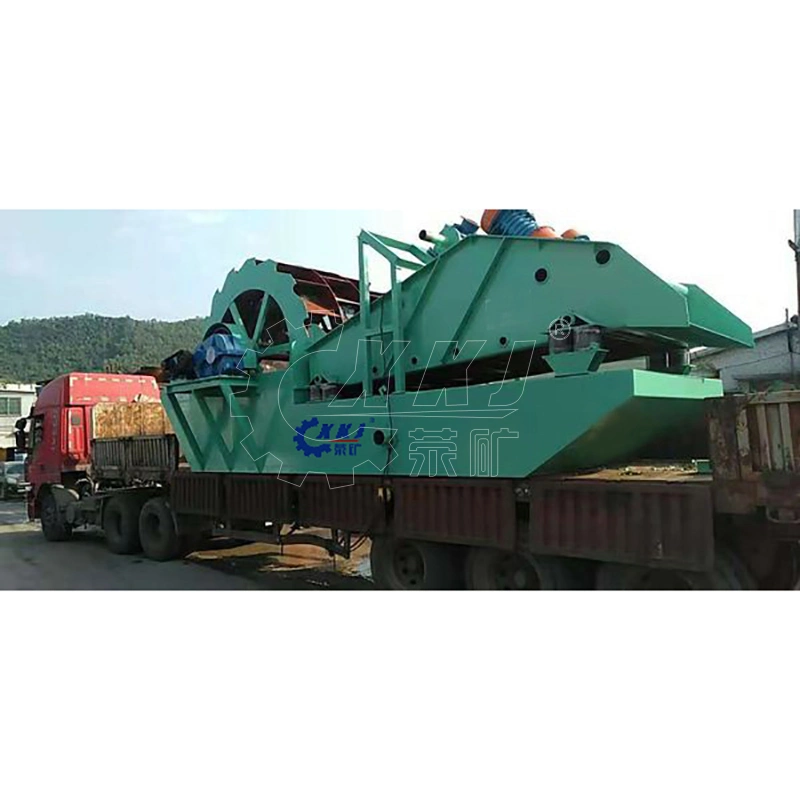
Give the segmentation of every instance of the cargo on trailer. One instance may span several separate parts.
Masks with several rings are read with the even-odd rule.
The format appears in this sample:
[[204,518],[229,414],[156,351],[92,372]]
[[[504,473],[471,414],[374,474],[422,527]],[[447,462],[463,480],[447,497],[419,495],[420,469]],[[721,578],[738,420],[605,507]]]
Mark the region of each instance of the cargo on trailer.
[[[344,558],[369,538],[374,582],[381,588],[696,589],[786,588],[799,580],[798,526],[793,526],[795,453],[793,405],[741,399],[734,413],[725,404],[721,382],[693,374],[689,352],[695,347],[753,346],[750,327],[695,285],[667,283],[621,247],[570,229],[561,236],[526,211],[487,211],[480,226],[468,220],[420,235],[419,245],[364,231],[358,237],[358,278],[253,258],[231,273],[213,299],[205,337],[194,349],[164,359],[160,407],[153,378],[143,396],[93,400],[93,439],[85,461],[45,478],[37,472],[57,434],[33,434],[31,509],[49,538],[66,539],[78,524],[102,524],[112,549],[162,559],[178,557],[207,537],[222,534],[249,541],[315,543]],[[54,430],[68,431],[72,399],[64,398],[53,413]],[[388,268],[389,292],[374,290],[376,258]],[[329,537],[307,531],[311,527],[330,529]],[[36,407],[32,423],[48,417]]]

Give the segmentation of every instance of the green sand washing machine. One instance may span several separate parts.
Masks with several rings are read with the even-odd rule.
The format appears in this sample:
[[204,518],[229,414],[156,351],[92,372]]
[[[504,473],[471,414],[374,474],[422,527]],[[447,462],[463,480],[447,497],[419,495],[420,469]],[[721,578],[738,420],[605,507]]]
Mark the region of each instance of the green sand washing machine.
[[[628,460],[665,434],[701,420],[706,399],[723,395],[721,382],[692,376],[688,351],[699,346],[753,346],[750,328],[694,284],[675,285],[662,280],[617,245],[580,239],[538,238],[528,235],[487,235],[464,223],[421,237],[433,247],[413,245],[365,231],[359,235],[359,279],[268,261],[250,260],[230,274],[213,301],[207,336],[191,363],[163,389],[163,400],[192,472],[275,474],[297,484],[309,473],[327,475],[334,484],[361,476],[415,476],[509,478],[587,469]],[[378,257],[388,269],[390,290],[374,292],[370,275]]]

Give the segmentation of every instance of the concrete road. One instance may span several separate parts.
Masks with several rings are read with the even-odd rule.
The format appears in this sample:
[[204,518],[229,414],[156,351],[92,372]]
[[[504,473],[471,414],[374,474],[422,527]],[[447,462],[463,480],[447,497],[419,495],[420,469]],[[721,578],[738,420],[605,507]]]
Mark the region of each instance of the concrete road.
[[115,556],[106,549],[102,536],[79,532],[70,543],[50,543],[44,540],[38,524],[27,523],[24,504],[20,502],[0,503],[0,589],[59,590],[83,589],[104,590],[243,590],[250,589],[295,590],[324,588],[331,589],[371,589],[372,585],[368,578],[368,552],[361,552],[351,562],[333,561],[322,551],[307,547],[289,548],[283,556],[278,548],[260,545],[222,549],[226,543],[219,543],[216,549],[193,554],[184,561],[159,564],[140,557]]
[[32,525],[27,522],[27,513],[24,501],[8,501],[4,502],[0,501],[0,529],[9,531],[14,530],[31,530],[38,529],[38,525]]

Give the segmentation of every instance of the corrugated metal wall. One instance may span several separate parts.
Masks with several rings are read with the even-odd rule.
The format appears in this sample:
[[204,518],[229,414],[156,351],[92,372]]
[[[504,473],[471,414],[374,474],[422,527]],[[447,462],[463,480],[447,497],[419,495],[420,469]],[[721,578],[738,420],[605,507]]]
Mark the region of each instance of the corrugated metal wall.
[[225,508],[237,519],[259,522],[280,522],[293,520],[293,494],[291,485],[274,477],[267,476],[229,475],[224,475],[223,484],[224,488]]
[[610,482],[581,480],[553,481],[531,481],[530,522],[521,542],[521,546],[533,552],[558,554],[604,561],[646,564],[678,568],[705,569],[712,565],[714,552],[712,495],[709,484],[670,482],[621,481],[616,485]]
[[305,527],[336,528],[354,533],[388,534],[447,543],[562,555],[591,559],[704,570],[712,565],[714,549],[711,480],[698,482],[625,480],[547,479],[516,482],[504,480],[394,479],[384,487],[380,478],[358,478],[355,485],[331,488],[325,476],[310,476],[293,484],[273,476],[195,474],[178,471],[173,488],[173,506],[177,512],[265,522],[295,522]]
[[708,425],[711,442],[711,454],[715,478],[715,497],[718,510],[732,514],[755,514],[758,508],[774,509],[792,509],[800,513],[800,390],[750,395],[734,395],[708,402]]
[[429,479],[398,479],[393,482],[394,504],[393,528],[410,538],[494,547],[511,550],[516,546],[515,494],[512,481],[471,480],[467,481],[433,478]]
[[297,492],[298,501],[297,520],[301,525],[311,527],[332,527],[351,532],[380,534],[386,530],[386,508],[382,499],[381,478],[361,477],[353,484],[341,483],[337,486],[335,481],[330,485],[326,476],[307,476]]
[[107,480],[123,480],[127,482],[135,480],[165,481],[178,466],[179,450],[177,439],[173,436],[155,436],[132,439],[99,440],[92,443],[92,472],[94,477]]

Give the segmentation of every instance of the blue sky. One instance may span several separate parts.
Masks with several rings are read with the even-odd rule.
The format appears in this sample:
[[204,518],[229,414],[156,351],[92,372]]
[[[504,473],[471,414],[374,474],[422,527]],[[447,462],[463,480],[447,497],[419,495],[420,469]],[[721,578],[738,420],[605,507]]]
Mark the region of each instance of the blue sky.
[[[457,221],[462,214],[479,220],[481,209],[455,208],[449,210],[377,211],[0,211],[0,325],[12,319],[93,313],[102,315],[171,320],[207,315],[215,291],[222,286],[228,273],[253,256],[324,269],[346,275],[357,276],[356,238],[361,227],[414,242],[421,227],[439,230],[444,223]],[[791,233],[791,211],[775,204],[749,207],[746,230],[737,218],[738,199],[710,204],[700,196],[693,207],[688,197],[678,217],[666,207],[631,200],[625,207],[579,197],[533,210],[541,222],[558,228],[579,227],[597,240],[617,242],[659,275],[670,281],[696,283],[757,329],[783,321],[785,307],[795,308],[796,296],[793,260],[786,243]]]
[[438,214],[416,222],[400,212],[367,211],[0,211],[0,325],[12,319],[69,315],[85,313],[171,320],[207,315],[215,291],[223,285],[227,273],[252,256],[315,267],[353,276],[357,275],[357,236],[361,227],[411,240],[426,222],[438,230],[446,220]]

